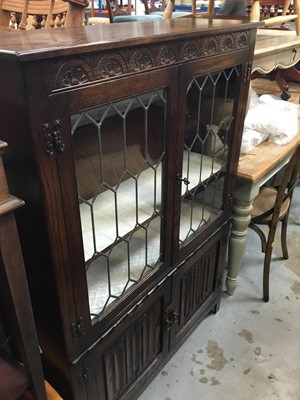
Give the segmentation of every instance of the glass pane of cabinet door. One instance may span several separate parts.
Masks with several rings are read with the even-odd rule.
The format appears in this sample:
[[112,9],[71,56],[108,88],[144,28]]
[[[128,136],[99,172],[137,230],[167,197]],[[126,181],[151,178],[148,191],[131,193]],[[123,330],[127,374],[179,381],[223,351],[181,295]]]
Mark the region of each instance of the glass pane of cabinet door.
[[228,157],[228,147],[230,143],[234,120],[234,102],[237,95],[237,85],[239,77],[239,68],[233,67],[194,77],[190,80],[186,92],[186,106],[182,173],[178,178],[181,182],[181,204],[179,238],[179,246],[182,247],[189,243],[197,233],[209,223],[219,216],[223,208],[225,183]]
[[163,167],[165,161],[167,93],[167,89],[158,89],[90,108],[72,116],[72,139],[83,242],[88,289],[89,305],[91,318],[98,318],[107,311],[112,303],[122,298],[127,291],[142,280],[162,263],[163,207],[162,191]]

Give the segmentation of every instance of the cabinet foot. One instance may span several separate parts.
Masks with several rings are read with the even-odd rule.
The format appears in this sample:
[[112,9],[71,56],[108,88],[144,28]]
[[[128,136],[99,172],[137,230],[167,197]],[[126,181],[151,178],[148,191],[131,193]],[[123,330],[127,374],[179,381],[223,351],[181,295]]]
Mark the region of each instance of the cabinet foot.
[[212,309],[211,312],[215,314],[219,311],[220,307],[220,297]]

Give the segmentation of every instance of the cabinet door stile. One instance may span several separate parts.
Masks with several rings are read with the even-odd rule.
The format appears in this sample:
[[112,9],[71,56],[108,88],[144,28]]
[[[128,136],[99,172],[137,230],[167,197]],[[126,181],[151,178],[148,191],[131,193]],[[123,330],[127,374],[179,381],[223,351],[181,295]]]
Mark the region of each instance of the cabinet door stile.
[[[73,165],[74,163],[73,158],[71,137],[63,132],[70,132],[71,128],[70,123],[68,105],[68,97],[65,93],[50,99],[52,100],[52,124],[56,133],[56,137],[59,142],[55,150],[56,159],[59,171],[63,171],[58,177],[62,193],[64,233],[66,237],[64,244],[68,258],[66,263],[69,267],[66,275],[62,277],[62,281],[68,281],[68,287],[72,288],[72,299],[69,303],[74,305],[75,315],[66,328],[65,335],[70,347],[69,357],[75,356],[83,346],[90,342],[89,332],[91,325],[88,304],[87,284],[84,263],[82,239],[78,206],[74,200],[77,199],[77,190],[73,183],[76,180]],[[69,309],[69,304],[65,304],[65,311]],[[65,197],[63,193],[69,194]]]
[[[69,357],[79,352],[81,347],[80,340],[81,333],[78,331],[84,332],[83,323],[84,314],[80,313],[81,310],[77,310],[74,298],[73,282],[81,279],[76,268],[72,268],[70,274],[70,255],[69,240],[71,231],[74,235],[74,240],[77,236],[71,226],[66,226],[65,213],[63,205],[64,193],[68,193],[73,194],[70,184],[62,188],[60,178],[61,161],[63,160],[66,171],[71,169],[66,166],[73,161],[67,158],[67,154],[64,150],[66,145],[62,136],[62,120],[56,117],[57,109],[63,110],[65,106],[62,102],[52,103],[51,98],[42,96],[39,104],[35,106],[35,112],[31,122],[33,124],[32,131],[35,138],[34,143],[38,157],[38,166],[40,170],[41,182],[44,186],[43,193],[45,197],[44,203],[46,204],[45,209],[48,220],[47,226],[49,230],[50,241],[52,248],[52,265],[51,269],[55,275],[56,289],[59,298],[60,312],[65,316],[61,320],[66,350]],[[28,72],[29,76],[35,76],[38,78],[34,81],[28,77],[28,89],[32,96],[38,96],[47,91],[47,81],[45,81],[43,74],[38,73],[38,69],[44,68],[47,72],[49,66],[45,65],[33,64],[31,69]],[[48,119],[41,119],[45,109],[46,107]],[[37,124],[37,120],[40,124],[38,128]],[[49,147],[48,141],[52,145]],[[57,314],[55,318],[57,321]]]

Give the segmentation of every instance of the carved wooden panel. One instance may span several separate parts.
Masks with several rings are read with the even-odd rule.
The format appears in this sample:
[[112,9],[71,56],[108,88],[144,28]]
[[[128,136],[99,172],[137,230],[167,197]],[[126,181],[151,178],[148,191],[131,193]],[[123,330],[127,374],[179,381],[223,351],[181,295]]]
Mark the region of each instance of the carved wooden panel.
[[226,225],[213,236],[202,248],[198,250],[188,262],[180,268],[173,278],[173,283],[172,290],[174,294],[172,300],[174,305],[176,317],[172,327],[174,336],[171,340],[172,346],[174,346],[181,341],[196,322],[201,320],[210,311],[217,310],[218,306],[218,298],[221,289],[225,255],[228,233]]
[[167,296],[170,286],[168,281],[164,287],[159,287],[142,303],[130,313],[127,318],[114,328],[109,337],[107,337],[94,348],[91,356],[85,360],[85,364],[88,365],[88,379],[93,380],[93,376],[97,376],[96,380],[99,399],[104,400],[115,400],[120,398],[130,400],[134,397],[134,393],[140,388],[141,382],[145,382],[148,378],[149,374],[153,374],[158,368],[166,351],[167,344],[165,338],[164,310]]
[[135,73],[146,70],[150,70],[164,66],[177,64],[186,61],[204,58],[249,47],[250,43],[250,31],[237,32],[217,35],[203,38],[170,42],[159,45],[151,45],[144,47],[139,47],[128,49],[122,49],[111,52],[89,55],[91,56],[76,57],[65,60],[54,61],[51,63],[52,75],[52,81],[50,84],[49,91],[55,91],[90,83],[111,79],[117,76],[122,76]]
[[117,339],[113,345],[105,354],[103,358],[106,382],[107,399],[112,400],[116,399],[129,385],[135,381],[141,373],[155,358],[160,353],[161,329],[161,316],[160,303],[156,304],[127,330],[122,336]]

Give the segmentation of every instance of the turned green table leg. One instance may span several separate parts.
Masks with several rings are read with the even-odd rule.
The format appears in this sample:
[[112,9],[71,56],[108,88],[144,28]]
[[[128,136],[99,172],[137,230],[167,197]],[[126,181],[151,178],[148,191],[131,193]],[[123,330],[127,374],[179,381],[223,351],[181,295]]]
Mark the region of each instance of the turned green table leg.
[[252,202],[241,202],[236,199],[233,208],[233,214],[231,234],[229,239],[228,258],[228,274],[226,280],[227,293],[232,296],[237,286],[237,279],[240,267],[245,249],[246,243],[247,229],[251,220]]

